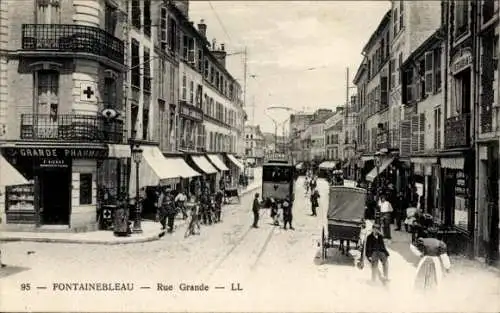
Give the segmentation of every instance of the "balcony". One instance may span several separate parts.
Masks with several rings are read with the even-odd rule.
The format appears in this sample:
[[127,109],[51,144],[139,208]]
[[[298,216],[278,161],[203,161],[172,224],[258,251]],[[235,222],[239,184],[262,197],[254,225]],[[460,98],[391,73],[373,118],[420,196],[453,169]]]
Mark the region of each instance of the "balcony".
[[86,53],[104,57],[124,65],[124,46],[123,41],[101,29],[96,27],[80,25],[50,24],[22,24],[22,49],[28,51],[46,51],[61,52]]
[[72,114],[63,115],[35,114],[21,114],[21,139],[28,140],[53,141],[78,142],[115,143],[124,143],[123,137],[124,121],[115,119],[109,120],[101,116],[78,115]]
[[391,130],[380,131],[377,135],[376,144],[377,142],[377,150],[386,149],[398,149],[399,151],[399,144],[400,140],[399,135],[399,130],[395,129],[391,129]]
[[444,149],[464,148],[470,146],[470,114],[465,114],[458,116],[452,117],[445,120],[445,130]]

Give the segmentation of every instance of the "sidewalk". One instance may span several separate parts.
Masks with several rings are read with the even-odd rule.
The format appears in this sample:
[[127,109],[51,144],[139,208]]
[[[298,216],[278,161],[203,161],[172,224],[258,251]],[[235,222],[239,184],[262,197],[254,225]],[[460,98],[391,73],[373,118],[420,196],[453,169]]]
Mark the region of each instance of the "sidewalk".
[[[0,242],[26,241],[31,242],[57,243],[76,244],[88,244],[115,245],[137,243],[141,243],[158,240],[162,237],[165,231],[161,229],[160,224],[152,221],[144,220],[141,223],[143,232],[140,234],[132,234],[127,237],[115,237],[112,231],[107,231],[103,230],[81,233],[68,233],[24,232],[2,232],[0,235]],[[261,186],[261,181],[260,177],[255,177],[254,181],[245,188],[240,190],[240,197],[255,190]],[[178,227],[185,224],[185,220],[179,219],[176,223]]]

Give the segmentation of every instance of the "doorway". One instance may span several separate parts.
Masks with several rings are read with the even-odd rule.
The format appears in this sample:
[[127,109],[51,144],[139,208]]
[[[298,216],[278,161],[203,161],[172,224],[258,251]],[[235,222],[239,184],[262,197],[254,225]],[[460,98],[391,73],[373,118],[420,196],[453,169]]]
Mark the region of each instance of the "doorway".
[[498,172],[499,160],[498,156],[499,152],[498,145],[493,144],[488,147],[488,166],[487,171],[488,175],[487,180],[487,210],[489,218],[489,244],[487,256],[487,263],[492,264],[496,263],[499,258],[500,243],[499,238],[499,209],[498,205],[499,197],[499,186],[498,182],[499,178],[499,170]]
[[67,168],[42,169],[38,174],[39,188],[40,192],[39,203],[41,222],[42,225],[69,225],[71,204],[70,200],[71,170]]

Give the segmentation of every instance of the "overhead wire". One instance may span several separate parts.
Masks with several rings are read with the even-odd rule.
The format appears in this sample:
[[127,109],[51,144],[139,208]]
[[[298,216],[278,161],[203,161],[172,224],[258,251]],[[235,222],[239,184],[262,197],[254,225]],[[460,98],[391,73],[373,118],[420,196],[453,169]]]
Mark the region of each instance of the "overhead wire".
[[232,40],[224,25],[217,12],[213,6],[211,2],[212,1],[208,1],[209,5],[211,9],[214,13],[217,19],[229,41],[230,42],[232,42]]

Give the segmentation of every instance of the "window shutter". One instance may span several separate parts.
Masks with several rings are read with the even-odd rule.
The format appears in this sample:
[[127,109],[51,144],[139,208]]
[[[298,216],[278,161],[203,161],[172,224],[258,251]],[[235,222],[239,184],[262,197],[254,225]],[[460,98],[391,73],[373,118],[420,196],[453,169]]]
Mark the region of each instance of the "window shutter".
[[411,153],[413,153],[418,152],[419,148],[419,116],[417,115],[412,115],[411,118]]
[[396,85],[396,70],[395,59],[392,59],[390,62],[389,66],[391,75],[390,80],[390,84],[392,90]]
[[424,151],[425,149],[425,113],[421,113],[419,116],[419,146],[418,150],[420,151]]
[[400,136],[401,154],[405,156],[406,156],[410,155],[411,151],[411,121],[409,120],[401,120],[400,123]]
[[433,51],[429,51],[425,53],[425,94],[432,94],[434,89],[433,81],[434,57]]

